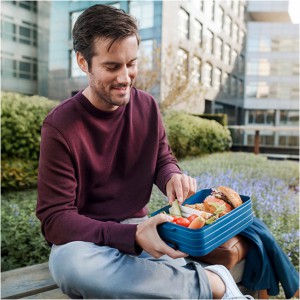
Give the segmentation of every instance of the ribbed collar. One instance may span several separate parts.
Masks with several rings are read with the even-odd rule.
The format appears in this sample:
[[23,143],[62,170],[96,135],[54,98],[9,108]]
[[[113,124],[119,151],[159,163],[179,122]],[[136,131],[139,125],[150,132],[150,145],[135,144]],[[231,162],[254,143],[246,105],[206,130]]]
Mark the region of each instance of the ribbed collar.
[[116,109],[117,110],[111,111],[104,111],[97,108],[83,95],[83,91],[82,89],[79,93],[74,96],[82,105],[88,112],[92,114],[96,117],[101,118],[114,118],[120,115],[124,111],[126,106],[121,106]]

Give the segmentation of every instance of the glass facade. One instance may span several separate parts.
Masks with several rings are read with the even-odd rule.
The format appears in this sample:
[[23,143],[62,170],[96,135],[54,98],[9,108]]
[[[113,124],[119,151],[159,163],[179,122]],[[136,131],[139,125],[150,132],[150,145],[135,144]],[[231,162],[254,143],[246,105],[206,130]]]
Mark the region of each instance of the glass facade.
[[129,12],[136,17],[139,23],[139,28],[141,29],[150,28],[154,26],[154,2],[152,1],[130,1]]
[[[245,99],[247,106],[245,124],[267,126],[274,126],[277,130],[261,136],[261,144],[263,145],[284,147],[282,146],[299,147],[299,137],[297,129],[299,125],[299,26],[290,23],[262,22],[248,22],[247,47],[246,52],[248,56],[245,73],[246,84],[245,89]],[[253,141],[253,134],[247,133],[247,142]],[[292,127],[296,130],[285,131],[284,127]]]

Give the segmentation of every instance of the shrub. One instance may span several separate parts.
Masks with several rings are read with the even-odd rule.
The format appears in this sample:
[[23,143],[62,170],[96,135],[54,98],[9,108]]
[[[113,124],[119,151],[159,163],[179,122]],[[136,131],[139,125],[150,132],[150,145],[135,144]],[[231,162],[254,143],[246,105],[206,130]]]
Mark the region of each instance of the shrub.
[[1,115],[1,120],[2,138],[1,145],[2,149],[1,156],[2,159],[1,164],[2,169],[1,186],[4,191],[11,189],[17,189],[29,187],[36,185],[36,169],[39,155],[40,139],[40,132],[42,123],[45,117],[50,110],[60,102],[52,101],[40,96],[25,96],[21,94],[2,92]]
[[183,112],[172,111],[164,116],[164,121],[169,142],[173,152],[177,158],[183,158],[189,156],[198,156],[202,154],[225,151],[230,149],[232,142],[229,130],[213,120],[208,120],[193,116]]
[[2,131],[2,158],[17,158],[33,160],[37,160],[39,155],[40,133],[42,123],[47,113],[59,102],[55,101],[52,101],[46,98],[38,96],[26,96],[19,94],[2,92],[2,99],[1,123]]
[[47,261],[50,252],[50,248],[46,243],[41,233],[39,221],[35,215],[36,200],[37,194],[35,190],[5,193],[2,197],[2,202],[1,217],[2,221],[1,232],[1,270],[3,271]]
[[16,190],[28,188],[36,186],[37,180],[37,172],[38,162],[36,161],[17,159],[9,159],[1,160],[1,170],[2,168],[1,177],[1,182],[2,192],[5,192],[9,190]]
[[195,116],[206,119],[210,120],[214,120],[221,124],[221,125],[226,126],[228,125],[228,119],[227,114],[222,114],[218,113],[220,114],[202,114],[196,115],[195,113],[194,117]]

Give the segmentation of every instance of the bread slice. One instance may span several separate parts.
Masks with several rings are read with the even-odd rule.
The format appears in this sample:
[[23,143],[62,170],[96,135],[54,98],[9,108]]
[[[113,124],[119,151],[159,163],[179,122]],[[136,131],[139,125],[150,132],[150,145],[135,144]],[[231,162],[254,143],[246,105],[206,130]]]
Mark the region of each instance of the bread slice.
[[235,208],[239,206],[243,203],[241,198],[238,193],[231,189],[231,188],[224,186],[221,186],[217,187],[217,189],[218,191],[225,195],[229,203]]

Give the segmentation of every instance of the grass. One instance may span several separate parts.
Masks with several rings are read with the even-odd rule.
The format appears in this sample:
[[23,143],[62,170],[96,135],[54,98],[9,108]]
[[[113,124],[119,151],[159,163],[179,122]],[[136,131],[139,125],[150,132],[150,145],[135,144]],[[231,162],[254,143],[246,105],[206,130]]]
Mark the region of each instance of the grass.
[[[242,194],[251,196],[254,214],[266,223],[272,233],[297,269],[299,265],[299,168],[299,162],[285,161],[271,161],[262,156],[246,153],[232,153],[213,154],[197,158],[190,158],[179,161],[179,165],[184,172],[196,178],[199,190],[220,185],[227,185]],[[38,221],[34,217],[34,212],[37,194],[35,190],[2,194],[2,271],[13,268],[45,261],[48,251],[41,235]],[[166,205],[167,201],[166,197],[154,186],[149,205],[150,213]],[[22,238],[21,246],[12,253],[10,245],[20,245],[20,238]],[[30,240],[34,240],[33,245]],[[32,258],[32,254],[37,255]]]

